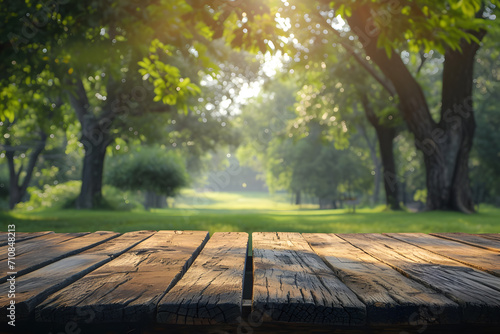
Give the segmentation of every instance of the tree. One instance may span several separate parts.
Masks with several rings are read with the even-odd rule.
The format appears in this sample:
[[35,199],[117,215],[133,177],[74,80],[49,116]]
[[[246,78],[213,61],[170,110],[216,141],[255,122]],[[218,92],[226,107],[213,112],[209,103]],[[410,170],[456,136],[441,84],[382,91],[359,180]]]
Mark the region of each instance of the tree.
[[301,194],[308,194],[317,198],[321,208],[337,208],[337,201],[352,200],[365,193],[369,185],[370,174],[366,165],[362,160],[368,157],[361,157],[360,152],[356,153],[352,146],[340,150],[336,148],[333,142],[325,142],[321,137],[320,125],[316,122],[311,122],[309,133],[305,136],[299,139],[287,136],[283,137],[278,137],[273,140],[269,149],[271,157],[268,164],[269,172],[269,177],[276,180],[270,183],[276,188],[285,188],[296,195],[296,204],[300,204]]
[[[131,111],[152,112],[187,111],[189,98],[199,93],[199,87],[194,82],[197,78],[184,75],[176,64],[182,59],[202,66],[204,74],[215,75],[217,66],[208,55],[217,55],[217,50],[210,42],[225,35],[233,46],[265,50],[267,46],[263,41],[271,30],[272,19],[264,14],[270,10],[259,2],[237,6],[230,2],[196,1],[152,1],[142,2],[105,0],[68,5],[57,2],[39,6],[30,2],[2,5],[6,20],[0,44],[2,56],[1,69],[10,69],[8,59],[16,58],[20,67],[33,60],[39,67],[50,70],[63,84],[69,100],[81,125],[81,141],[85,149],[82,176],[82,189],[76,205],[80,208],[92,208],[102,199],[102,176],[106,149],[122,131],[116,123],[117,118],[126,117]],[[266,28],[263,30],[251,29],[253,24]],[[28,29],[35,29],[35,33],[26,37]],[[34,13],[31,20],[23,19],[27,14]]]
[[[289,35],[296,45],[295,55],[290,56],[298,60],[314,46],[332,42],[324,36],[332,34],[337,37],[337,44],[350,52],[353,58],[391,95],[398,96],[400,103],[400,112],[409,129],[415,137],[415,143],[424,153],[428,192],[427,205],[428,209],[450,209],[473,213],[468,176],[468,158],[474,132],[474,115],[472,107],[472,86],[474,57],[482,39],[488,30],[499,29],[494,12],[498,11],[498,2],[476,0],[445,2],[421,0],[408,1],[404,3],[392,1],[333,1],[325,0],[313,3],[298,1],[291,6],[286,3],[278,9],[280,14],[287,12],[299,12],[305,22],[298,24],[309,29],[317,36],[296,42],[299,37]],[[405,64],[401,56],[405,51],[430,53],[433,48],[445,55],[440,120],[434,120],[421,86]],[[293,26],[282,19],[285,31]],[[327,59],[329,54],[322,54]],[[339,22],[340,16],[344,21]]]
[[[9,80],[9,85],[3,86],[0,95],[1,99],[0,112],[0,137],[2,141],[0,145],[6,159],[9,175],[9,208],[13,209],[25,196],[38,160],[40,156],[45,149],[50,135],[52,139],[51,126],[62,124],[64,110],[62,106],[61,99],[57,97],[57,84],[49,71],[42,71],[38,76],[38,80],[27,77],[22,79],[17,75],[10,75]],[[31,66],[25,66],[23,70],[29,74],[31,70]]]
[[[489,3],[472,0],[450,4],[443,2],[419,1],[409,1],[407,5],[393,6],[390,2],[378,3],[359,1],[354,4],[335,1],[334,9],[345,18],[367,55],[378,67],[397,92],[401,105],[400,110],[409,130],[413,133],[417,147],[424,152],[424,160],[426,168],[427,198],[427,209],[451,209],[469,213],[474,211],[468,176],[468,161],[475,129],[472,89],[474,59],[481,42],[487,31],[487,21],[494,17],[491,13],[496,8]],[[406,40],[410,40],[410,48],[417,50],[421,48],[427,51],[434,47],[445,55],[440,118],[437,122],[433,119],[421,86],[405,65],[399,53],[408,44]]]
[[277,137],[288,135],[288,127],[289,121],[295,118],[295,114],[293,110],[297,88],[294,80],[280,80],[277,78],[267,82],[263,87],[258,96],[251,98],[242,109],[241,115],[236,119],[235,124],[242,136],[241,143],[236,154],[241,164],[252,168],[259,173],[259,178],[266,181],[268,186],[272,191],[275,187],[275,179],[268,174],[270,160],[274,159],[272,152],[271,145],[274,145],[272,141]]
[[[327,125],[324,130],[331,134],[338,141],[349,137],[349,133],[342,131],[344,124],[349,123],[348,129],[357,129],[365,139],[369,148],[375,170],[375,189],[374,194],[378,195],[378,185],[382,175],[386,196],[386,203],[392,210],[400,210],[397,181],[393,150],[393,142],[401,122],[397,116],[397,101],[386,93],[374,80],[369,80],[362,69],[350,60],[336,54],[336,63],[332,60],[329,65],[317,66],[306,65],[308,70],[304,80],[307,83],[299,94],[301,102],[297,110],[299,124],[306,125],[312,120]],[[379,163],[375,145],[369,137],[364,124],[363,118],[367,119],[369,123],[375,130],[381,157],[383,173],[377,170]],[[359,115],[359,110],[363,110],[364,117]]]
[[476,205],[482,202],[498,203],[498,197],[500,193],[498,190],[498,185],[500,181],[500,167],[499,163],[500,147],[499,123],[500,79],[498,76],[498,71],[500,63],[498,43],[498,36],[494,36],[490,34],[484,41],[484,45],[478,54],[477,58],[475,83],[477,88],[474,97],[477,102],[476,111],[477,109],[477,126],[478,130],[475,137],[473,150],[471,154],[472,187]]

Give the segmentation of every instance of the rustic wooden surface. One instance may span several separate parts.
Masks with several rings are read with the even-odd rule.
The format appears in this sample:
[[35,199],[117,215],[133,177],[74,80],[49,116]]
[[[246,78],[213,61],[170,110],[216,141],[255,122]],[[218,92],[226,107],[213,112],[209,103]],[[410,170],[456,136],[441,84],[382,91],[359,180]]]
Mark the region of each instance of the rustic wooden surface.
[[266,320],[294,322],[304,322],[322,324],[350,325],[363,324],[366,320],[366,307],[348,287],[337,277],[311,248],[305,239],[298,233],[252,233],[253,245],[254,276],[253,293],[253,308],[262,311]]
[[[381,324],[394,323],[407,324],[409,318],[416,314],[420,317],[425,318],[431,323],[448,324],[459,323],[460,319],[458,305],[446,297],[423,285],[406,277],[362,250],[333,234],[304,234],[305,239],[309,242],[314,251],[323,258],[335,273],[362,301],[367,307],[368,324]],[[432,309],[443,310],[438,314],[429,314]]]
[[456,241],[478,247],[494,251],[500,252],[500,240],[496,241],[488,238],[486,238],[480,235],[461,233],[431,233],[431,235],[454,241]]
[[[210,239],[207,232],[173,231],[137,231],[120,235],[113,232],[78,233],[16,233],[16,315],[19,326],[25,326],[25,332],[65,332],[82,329],[86,332],[139,332],[190,331],[218,331],[219,326],[232,326],[230,332],[243,333],[269,328],[279,329],[283,332],[305,326],[323,331],[331,329],[389,332],[454,332],[472,328],[479,332],[496,332],[500,323],[500,234],[441,233],[432,235],[405,233],[374,234],[272,233],[253,233],[253,260],[247,264],[248,235],[244,233],[215,233]],[[6,283],[8,244],[0,247],[0,266],[5,268],[0,275],[0,333],[7,330],[10,281]],[[242,297],[245,289],[253,292],[253,296]]]
[[[16,248],[16,254],[15,267],[18,275],[25,274],[68,256],[75,254],[95,246],[119,235],[117,232],[100,231],[99,232],[82,234],[70,234],[57,238],[59,234],[50,234],[37,238],[32,239],[22,243]],[[0,268],[7,268],[6,260],[0,262]],[[8,275],[0,276],[0,282],[5,282]],[[20,255],[18,252],[18,247],[23,251]]]
[[[134,245],[153,234],[153,232],[129,232],[87,251],[71,256],[65,258],[50,264],[42,268],[21,276],[16,281],[16,316],[22,320],[31,317],[36,306],[52,293],[57,291],[74,282],[96,268],[105,263],[110,261]],[[0,286],[0,316],[4,316],[10,301],[7,297],[8,283],[5,283]]]
[[215,233],[181,281],[163,297],[158,306],[158,322],[176,324],[202,324],[235,323],[240,316],[241,318],[243,282],[245,271],[245,263],[247,255],[248,237],[247,233],[228,232],[230,233]]
[[[16,245],[16,257],[20,257],[21,255],[35,251],[35,252],[50,246],[56,245],[59,243],[88,234],[88,231],[83,233],[53,233],[27,240]],[[0,247],[0,260],[5,260],[7,257],[7,251],[8,245]]]
[[495,241],[500,241],[500,234],[484,233],[486,234],[479,234],[479,236],[486,238],[491,239]]
[[500,312],[500,279],[492,275],[470,267],[459,262],[396,239],[387,236],[374,234],[342,234],[342,238],[383,262],[413,279],[444,294],[462,307],[462,320],[468,322],[499,321],[498,316]]
[[394,233],[390,233],[386,235],[422,248],[437,254],[445,256],[449,258],[490,273],[497,276],[500,276],[500,253],[483,249],[476,247],[439,238],[421,233],[402,233],[398,234]]
[[[52,234],[54,232],[48,231],[44,231],[42,232],[15,232],[15,242],[17,243],[34,238],[48,234]],[[7,241],[8,233],[6,232],[0,232],[0,246],[3,246],[8,244],[8,239]]]
[[[121,256],[82,278],[77,282],[53,295],[37,309],[37,318],[42,321],[60,321],[66,319],[86,320],[90,322],[125,322],[146,320],[152,320],[156,314],[156,304],[160,299],[181,277],[208,239],[208,233],[197,231],[159,231]],[[89,310],[94,310],[95,316],[89,321],[87,314]]]

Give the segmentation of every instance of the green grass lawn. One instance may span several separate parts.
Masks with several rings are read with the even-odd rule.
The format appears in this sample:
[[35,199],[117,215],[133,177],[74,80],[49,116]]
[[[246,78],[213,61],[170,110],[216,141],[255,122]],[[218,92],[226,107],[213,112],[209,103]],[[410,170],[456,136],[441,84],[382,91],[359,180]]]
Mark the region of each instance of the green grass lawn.
[[417,213],[384,211],[383,207],[358,209],[355,214],[341,210],[314,210],[312,205],[300,207],[289,204],[290,198],[284,194],[270,195],[262,193],[216,193],[196,194],[187,190],[181,197],[176,199],[173,208],[148,211],[110,211],[44,210],[26,212],[18,211],[0,213],[1,228],[4,232],[9,224],[16,224],[16,230],[26,232],[41,231],[70,232],[107,230],[121,232],[146,229],[151,230],[205,230],[211,233],[219,231],[242,231],[250,233],[256,231],[330,232],[335,233],[388,232],[456,232],[479,233],[500,233],[500,209],[489,206],[482,206],[478,214],[469,215],[453,212],[427,212]]

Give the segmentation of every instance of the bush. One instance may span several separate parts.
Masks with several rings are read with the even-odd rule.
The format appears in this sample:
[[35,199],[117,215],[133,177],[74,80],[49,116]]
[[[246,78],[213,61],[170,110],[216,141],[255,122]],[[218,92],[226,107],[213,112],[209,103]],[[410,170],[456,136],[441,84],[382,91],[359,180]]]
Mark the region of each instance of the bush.
[[187,185],[188,176],[187,175],[185,165],[181,157],[173,152],[169,152],[157,147],[141,147],[136,151],[126,155],[121,155],[111,158],[106,170],[106,183],[121,189],[128,190],[138,190],[151,192],[159,195],[172,196],[176,195],[180,188]]
[[16,208],[23,210],[30,210],[42,208],[63,208],[70,207],[80,193],[81,181],[68,181],[68,182],[55,185],[44,185],[42,189],[35,187],[29,187],[28,192],[31,198],[26,202],[19,203]]
[[[81,181],[70,181],[56,185],[44,185],[42,190],[37,187],[31,187],[27,189],[30,196],[29,201],[18,204],[16,208],[22,210],[32,210],[45,208],[64,209],[66,208],[71,209],[75,207],[75,201],[80,192],[81,185]],[[127,210],[142,209],[143,207],[139,200],[137,195],[122,191],[112,186],[103,186],[103,192],[104,202],[103,209]]]
[[105,202],[110,209],[123,211],[140,210],[144,209],[142,202],[142,196],[141,196],[135,192],[125,191],[119,189],[115,187],[108,185],[103,185],[103,197]]

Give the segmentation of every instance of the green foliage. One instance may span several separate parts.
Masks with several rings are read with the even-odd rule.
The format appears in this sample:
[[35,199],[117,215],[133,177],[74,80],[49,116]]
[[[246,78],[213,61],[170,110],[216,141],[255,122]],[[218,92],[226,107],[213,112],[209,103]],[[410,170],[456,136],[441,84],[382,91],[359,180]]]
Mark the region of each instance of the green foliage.
[[53,185],[44,185],[42,190],[37,187],[32,187],[28,188],[28,192],[30,195],[30,199],[26,202],[20,203],[17,205],[17,209],[22,210],[27,210],[27,211],[44,208],[57,208],[59,209],[69,207],[71,203],[75,200],[79,193],[81,185],[81,181],[69,181],[69,182]]
[[323,201],[334,201],[366,195],[367,190],[370,186],[371,177],[366,164],[362,162],[361,154],[357,155],[352,148],[341,150],[336,149],[334,143],[322,144],[318,139],[318,133],[313,133],[295,142],[290,139],[281,142],[276,140],[270,148],[271,158],[268,165],[269,166],[268,183],[275,189],[284,189],[294,192],[301,192],[312,195]]
[[[104,203],[108,208],[112,210],[122,211],[143,210],[144,208],[143,203],[143,196],[139,193],[131,191],[124,191],[121,189],[108,185],[103,185],[103,191]],[[71,206],[67,208],[73,208],[74,206],[71,202]]]
[[[241,163],[251,167],[260,173],[262,178],[265,178],[266,171],[268,168],[268,162],[274,158],[271,153],[270,146],[277,145],[272,142],[278,137],[289,135],[287,129],[289,121],[295,117],[293,110],[297,88],[294,80],[271,80],[266,85],[259,95],[251,99],[244,107],[240,116],[236,122],[242,136],[242,142],[238,149],[237,156]],[[272,183],[268,183],[268,186],[273,187]]]
[[425,204],[426,202],[427,194],[427,190],[425,189],[420,189],[416,191],[413,198],[415,201],[420,202]]
[[[80,191],[81,185],[81,181],[69,181],[55,185],[44,185],[42,189],[35,187],[30,187],[28,190],[30,196],[29,200],[18,204],[15,210],[22,211],[28,211],[46,209],[68,209],[74,207],[74,203]],[[105,208],[112,210],[125,210],[125,211],[143,208],[138,196],[128,192],[123,191],[111,186],[104,186],[103,192]]]
[[153,101],[161,101],[165,104],[172,105],[177,105],[178,108],[184,110],[187,114],[187,104],[189,97],[202,93],[200,89],[196,84],[192,83],[189,77],[182,77],[179,68],[164,62],[160,59],[159,54],[172,55],[173,48],[163,44],[157,38],[151,42],[149,57],[144,57],[143,60],[138,62],[140,67],[139,72],[143,77],[148,79],[154,86],[154,90],[155,96]]
[[176,154],[157,147],[140,147],[137,150],[126,155],[119,155],[112,158],[106,169],[106,183],[125,190],[140,190],[153,192],[159,195],[174,196],[180,188],[187,185],[188,179],[185,169],[185,165],[182,159]]
[[413,52],[437,50],[443,54],[447,47],[453,50],[460,49],[461,38],[468,42],[477,41],[477,37],[473,33],[483,29],[497,29],[498,23],[494,21],[493,13],[498,5],[498,1],[464,0],[445,1],[423,0],[414,0],[403,2],[365,0],[361,1],[341,0],[336,0],[331,3],[336,15],[340,15],[345,18],[351,16],[352,12],[361,8],[370,10],[373,14],[373,21],[366,23],[372,27],[370,32],[366,29],[364,35],[372,33],[377,34],[377,47],[385,48],[389,58],[394,50],[399,50],[403,47],[407,47]]

